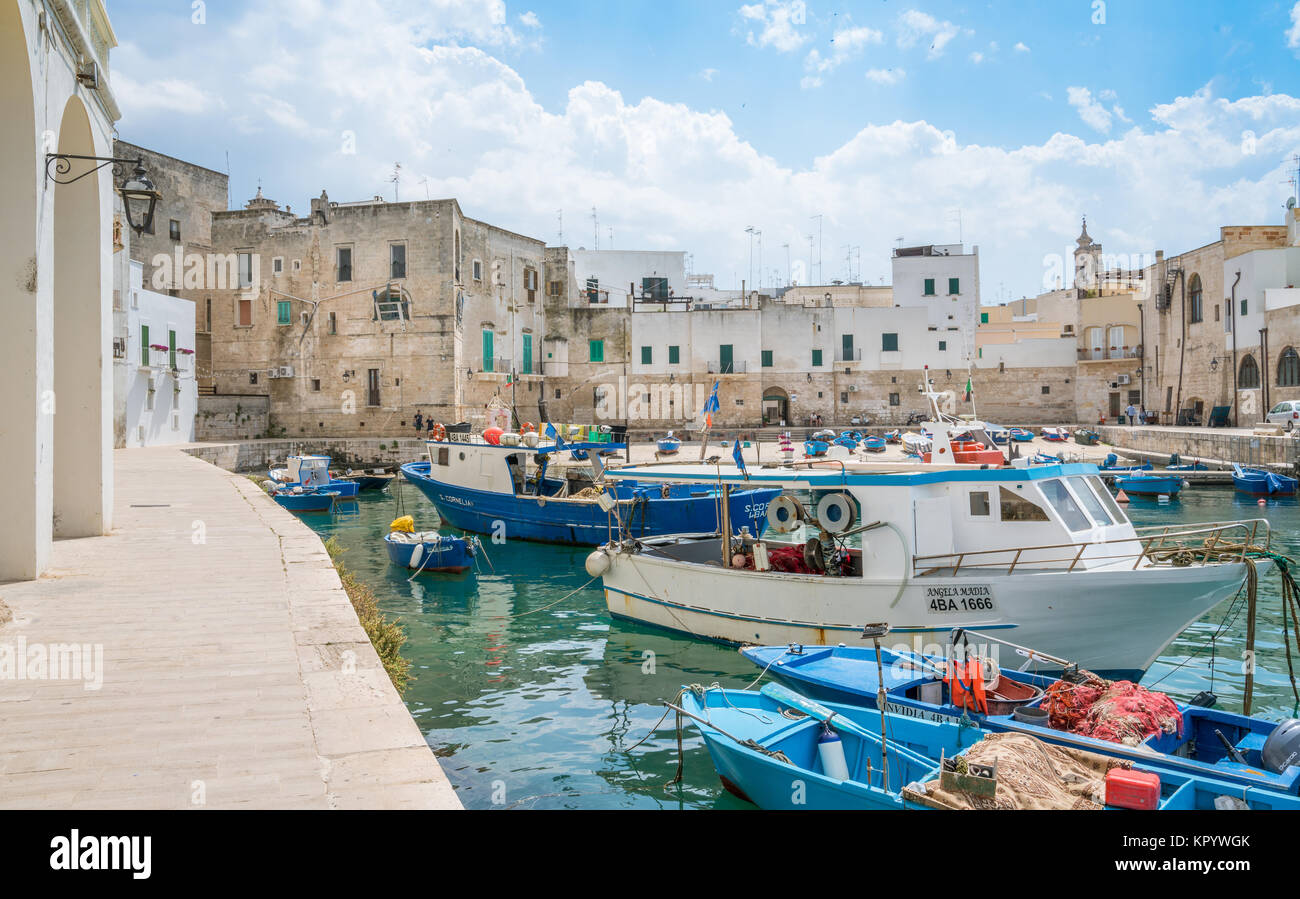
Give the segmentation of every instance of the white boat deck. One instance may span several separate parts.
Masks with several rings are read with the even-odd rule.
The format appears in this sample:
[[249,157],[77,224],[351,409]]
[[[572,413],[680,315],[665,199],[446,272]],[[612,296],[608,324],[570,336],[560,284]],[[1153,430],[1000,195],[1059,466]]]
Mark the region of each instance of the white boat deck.
[[13,618],[0,626],[0,648],[71,643],[102,647],[102,687],[90,690],[82,680],[37,680],[0,677],[0,808],[460,808],[460,803],[418,727],[386,675],[316,534],[249,481],[170,448],[119,450],[115,455],[115,525],[112,536],[56,541],[49,574],[36,581],[0,584],[0,600]]

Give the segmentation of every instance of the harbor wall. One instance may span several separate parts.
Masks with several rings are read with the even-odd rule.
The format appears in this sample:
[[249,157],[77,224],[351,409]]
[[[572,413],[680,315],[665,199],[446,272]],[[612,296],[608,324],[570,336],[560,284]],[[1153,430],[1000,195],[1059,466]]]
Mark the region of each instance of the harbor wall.
[[195,439],[201,441],[250,440],[265,436],[269,427],[270,398],[266,396],[246,395],[200,395],[197,401],[197,411],[195,421]]
[[1182,429],[1130,427],[1117,425],[1096,427],[1102,441],[1117,448],[1163,455],[1178,453],[1187,462],[1197,459],[1249,464],[1292,465],[1300,461],[1300,438],[1233,433],[1212,429]]

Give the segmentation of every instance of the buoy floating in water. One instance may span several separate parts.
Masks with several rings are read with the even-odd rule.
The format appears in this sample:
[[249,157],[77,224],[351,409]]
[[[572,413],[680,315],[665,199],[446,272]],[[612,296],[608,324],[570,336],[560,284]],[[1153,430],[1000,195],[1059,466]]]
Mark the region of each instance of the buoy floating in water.
[[1266,499],[1260,498],[1260,499],[1256,501],[1259,506],[1265,506],[1268,504],[1267,503]]
[[1121,488],[1118,492],[1116,498],[1116,502],[1121,503],[1128,503],[1130,502],[1129,498],[1125,492]]

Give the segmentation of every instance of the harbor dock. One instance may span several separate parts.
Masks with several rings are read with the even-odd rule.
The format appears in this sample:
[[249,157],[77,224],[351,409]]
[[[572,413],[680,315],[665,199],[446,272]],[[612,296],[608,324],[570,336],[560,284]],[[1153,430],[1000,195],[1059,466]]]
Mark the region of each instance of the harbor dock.
[[[250,481],[172,448],[115,451],[115,526],[110,536],[55,541],[50,572],[38,580],[0,584],[0,663],[28,660],[25,671],[0,679],[0,808],[461,808],[458,798],[366,636],[319,537]],[[31,663],[32,653],[77,651],[76,675]]]

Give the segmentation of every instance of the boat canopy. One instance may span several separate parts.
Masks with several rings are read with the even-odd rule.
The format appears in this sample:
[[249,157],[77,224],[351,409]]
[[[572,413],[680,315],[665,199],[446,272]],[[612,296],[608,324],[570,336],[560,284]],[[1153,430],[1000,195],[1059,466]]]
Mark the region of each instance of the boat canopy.
[[953,481],[1008,482],[1033,481],[1072,475],[1097,475],[1096,465],[1085,463],[1066,463],[1042,465],[1031,468],[977,468],[967,465],[940,466],[934,465],[857,463],[846,460],[798,467],[748,468],[747,475],[734,465],[683,464],[661,465],[633,465],[607,470],[604,477],[613,480],[634,480],[638,482],[695,482],[736,484],[754,486],[779,485],[783,486],[830,489],[845,486],[887,486],[918,485]]

